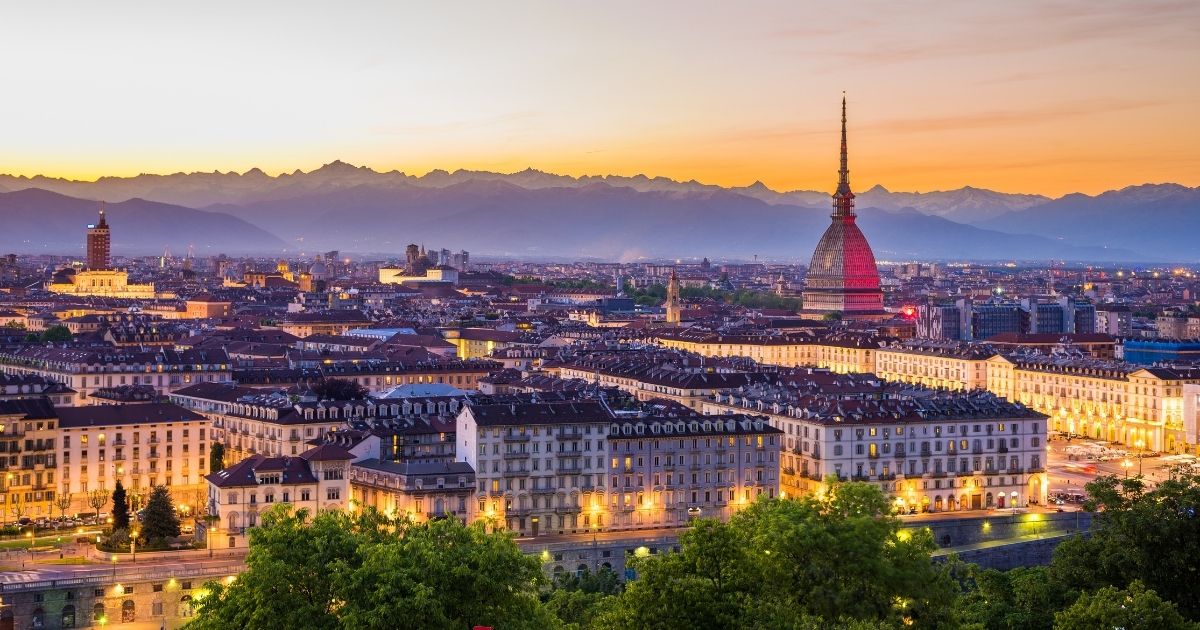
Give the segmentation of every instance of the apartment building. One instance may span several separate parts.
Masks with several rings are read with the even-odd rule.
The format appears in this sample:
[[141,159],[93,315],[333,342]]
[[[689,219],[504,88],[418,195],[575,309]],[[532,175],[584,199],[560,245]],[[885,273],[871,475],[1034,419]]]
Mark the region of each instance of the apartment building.
[[470,465],[464,462],[424,463],[370,458],[354,462],[350,468],[351,499],[355,508],[371,507],[390,517],[403,517],[413,522],[423,522],[433,518],[455,518],[466,522],[474,498],[476,481],[475,472]]
[[354,455],[341,448],[328,443],[306,450],[297,457],[253,455],[205,478],[208,509],[220,518],[211,525],[199,523],[198,534],[201,538],[212,536],[210,544],[213,548],[246,547],[248,530],[261,524],[261,514],[277,503],[288,503],[299,509],[306,509],[313,513],[323,510],[342,510],[350,506],[350,463]]
[[766,374],[725,371],[709,368],[673,364],[650,355],[630,354],[617,356],[586,357],[561,366],[559,370],[560,379],[577,379],[604,387],[616,387],[643,401],[654,399],[671,400],[694,410],[699,410],[701,404],[716,392],[740,387],[753,382],[763,381],[769,378]]
[[988,393],[929,392],[918,397],[882,391],[851,396],[791,391],[787,388],[767,387],[749,393],[717,395],[704,411],[718,417],[753,410],[766,411],[771,424],[785,432],[786,445],[783,460],[784,484],[803,492],[819,492],[826,477],[874,483],[893,499],[899,512],[933,512],[1022,506],[1045,503],[1047,491],[1046,460],[1046,416],[1020,404],[1010,403]]
[[588,506],[597,518],[608,514],[607,530],[683,526],[689,519],[703,516],[726,519],[761,496],[774,497],[780,493],[780,458],[784,432],[771,426],[765,417],[742,414],[710,417],[668,403],[649,413],[620,414],[608,424],[608,503]]
[[422,361],[413,363],[372,361],[356,363],[346,363],[321,366],[321,373],[327,378],[347,379],[358,383],[372,392],[381,393],[400,385],[433,383],[449,385],[462,390],[478,390],[478,380],[502,368],[499,362],[477,359],[459,360]]
[[0,511],[0,522],[13,522],[23,518],[42,518],[58,514],[54,507],[59,487],[57,454],[58,428],[58,417],[50,400],[44,397],[0,399]]
[[582,532],[604,526],[605,515],[592,515],[591,505],[606,506],[606,440],[613,415],[606,404],[600,401],[533,402],[531,398],[515,399],[511,402],[484,404],[468,403],[459,413],[456,424],[456,449],[459,460],[468,463],[476,474],[476,499],[469,508],[469,520],[481,519],[527,536]]
[[998,353],[989,346],[949,341],[911,340],[880,345],[876,353],[876,365],[873,372],[883,379],[949,390],[966,391],[987,388],[987,360]]
[[185,513],[201,504],[206,491],[204,477],[208,472],[208,450],[211,439],[211,421],[203,415],[170,403],[143,403],[57,408],[60,449],[59,470],[61,478],[60,493],[70,494],[72,506],[67,513],[96,512],[88,503],[88,493],[98,490],[111,492],[118,480],[133,493],[148,492],[149,488],[160,485],[168,487],[178,507]]
[[1127,363],[1077,357],[1053,357],[1032,353],[993,356],[988,362],[988,390],[1048,415],[1051,429],[1059,432],[1121,443],[1137,449],[1174,452],[1195,451],[1198,436],[1185,430],[1183,385],[1200,383],[1200,367],[1144,367]]
[[110,348],[58,348],[37,346],[27,347],[0,351],[0,373],[12,375],[36,375],[62,383],[76,392],[71,404],[86,404],[88,396],[98,389],[126,385],[148,385],[165,394],[200,382],[221,382],[230,380],[232,372],[228,356],[223,350],[175,350],[159,348],[150,351]]

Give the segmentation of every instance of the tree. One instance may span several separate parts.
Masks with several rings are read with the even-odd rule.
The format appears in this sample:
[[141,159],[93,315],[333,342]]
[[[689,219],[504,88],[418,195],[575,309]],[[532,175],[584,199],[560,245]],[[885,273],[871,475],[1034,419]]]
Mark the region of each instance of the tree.
[[142,528],[142,536],[148,541],[154,542],[180,536],[180,525],[169,490],[164,486],[155,486],[151,491],[149,499],[143,513]]
[[735,515],[728,524],[702,518],[680,536],[681,552],[658,557],[634,558],[633,565],[640,575],[602,616],[603,624],[620,628],[664,628],[687,627],[723,628],[882,624],[932,627],[949,623],[957,589],[947,572],[931,563],[930,554],[936,547],[928,530],[900,531],[900,521],[890,516],[890,503],[878,488],[866,483],[833,484],[823,498],[762,499]]
[[8,504],[8,512],[12,517],[14,522],[18,521],[23,517],[27,516],[29,512],[29,506],[20,493],[15,493],[10,496]]
[[553,584],[553,590],[544,597],[547,608],[561,621],[579,627],[583,627],[612,604],[613,596],[618,594],[624,589],[619,576],[609,568],[605,567],[597,571],[584,570],[582,574],[564,573],[556,577]]
[[73,496],[68,490],[65,485],[56,495],[53,504],[60,512],[60,518],[65,517],[65,511],[71,507]]
[[40,340],[43,342],[69,342],[72,338],[72,334],[66,326],[60,325],[56,325],[48,328],[41,334]]
[[1086,485],[1090,499],[1085,508],[1095,512],[1090,538],[1079,537],[1065,542],[1056,549],[1051,568],[1052,576],[1070,588],[1084,592],[1110,586],[1124,589],[1137,580],[1164,599],[1175,603],[1186,618],[1200,619],[1200,600],[1194,597],[1190,584],[1200,577],[1200,475],[1180,474],[1160,483],[1151,491],[1140,478],[1121,479],[1113,475],[1097,479]]
[[224,470],[225,466],[224,462],[225,452],[225,448],[223,444],[219,442],[213,442],[209,448],[209,469],[210,473],[215,473]]
[[367,390],[353,380],[333,378],[326,378],[312,387],[313,391],[321,400],[343,401],[360,399],[366,396]]
[[97,517],[99,516],[101,508],[108,503],[110,496],[108,492],[102,489],[97,489],[89,492],[87,500],[88,504],[92,507]]
[[1147,589],[1141,582],[1134,580],[1127,589],[1106,587],[1092,593],[1085,593],[1070,607],[1054,615],[1054,630],[1090,630],[1098,628],[1115,628],[1165,630],[1195,630],[1196,625],[1187,622],[1172,603],[1161,598],[1152,590]]
[[129,506],[126,492],[121,481],[117,480],[113,491],[111,495],[113,506],[112,516],[113,522],[113,530],[128,530],[130,522]]
[[1048,568],[1043,566],[1017,568],[1004,572],[959,562],[955,568],[963,571],[961,580],[966,588],[958,607],[961,621],[968,627],[999,628],[1014,630],[1051,630],[1054,611],[1062,610],[1078,598],[1078,592],[1067,589],[1062,583],[1051,576]]
[[488,534],[481,525],[466,526],[454,519],[442,519],[420,524],[391,520],[369,509],[353,515],[338,510],[311,514],[281,503],[262,514],[261,526],[252,529],[246,570],[232,585],[209,584],[210,594],[203,599],[194,624],[199,629],[239,627],[272,628],[307,627],[336,628],[468,628],[475,624],[504,628],[553,628],[559,624],[538,602],[538,588],[544,581],[538,561],[523,554],[506,533]]

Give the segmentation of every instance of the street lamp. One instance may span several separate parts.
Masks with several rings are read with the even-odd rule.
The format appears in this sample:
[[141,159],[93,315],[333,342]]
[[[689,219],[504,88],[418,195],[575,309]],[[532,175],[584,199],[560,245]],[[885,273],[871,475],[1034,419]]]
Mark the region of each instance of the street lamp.
[[131,562],[136,563],[136,543],[139,532],[138,530],[132,530],[130,540],[131,558]]
[[1129,469],[1132,465],[1132,462],[1127,458],[1121,462],[1121,466],[1124,470],[1124,476],[1127,480],[1128,477]]
[[30,553],[32,553],[33,545],[34,544],[32,527],[31,525],[31,530],[26,533],[26,535],[29,540],[30,546],[29,544]]

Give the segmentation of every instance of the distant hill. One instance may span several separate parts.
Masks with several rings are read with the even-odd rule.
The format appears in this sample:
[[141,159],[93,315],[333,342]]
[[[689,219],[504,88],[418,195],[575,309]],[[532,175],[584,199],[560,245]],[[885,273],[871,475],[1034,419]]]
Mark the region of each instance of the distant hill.
[[[243,173],[177,173],[169,175],[141,175],[126,178],[106,177],[94,182],[76,181],[38,176],[31,178],[0,175],[0,185],[10,189],[39,188],[72,196],[112,201],[139,198],[193,207],[221,204],[244,204],[303,197],[363,186],[404,190],[414,187],[445,188],[473,181],[503,182],[527,189],[582,187],[598,184],[629,188],[641,192],[712,193],[724,191],[739,193],[772,204],[824,207],[829,204],[829,193],[822,191],[774,191],[759,181],[744,187],[725,188],[693,181],[678,181],[663,177],[631,176],[562,176],[531,169],[509,174],[484,171],[458,170],[453,172],[434,170],[422,176],[413,176],[396,171],[382,172],[335,161],[309,172],[298,170],[272,177],[255,168]],[[860,194],[860,205],[890,210],[909,208],[961,222],[970,222],[1029,207],[1050,200],[1038,195],[1015,195],[968,187],[957,190],[922,193],[888,191],[880,185]]]
[[[805,261],[828,222],[830,193],[821,191],[774,191],[758,181],[745,187],[725,187],[646,176],[563,176],[530,169],[514,173],[436,170],[421,176],[376,171],[336,160],[316,170],[270,176],[255,168],[244,173],[184,173],[103,178],[94,182],[0,175],[0,187],[15,191],[42,189],[81,199],[100,199],[142,206],[159,202],[167,216],[204,209],[205,226],[235,217],[260,228],[252,234],[234,226],[194,233],[213,240],[203,246],[217,248],[228,238],[227,252],[330,249],[397,254],[410,241],[492,254],[614,257],[663,256],[767,256]],[[1172,184],[1133,187],[1096,196],[1072,195],[1053,200],[1037,195],[1010,194],[970,187],[947,191],[891,192],[878,185],[858,194],[861,222],[881,259],[1069,259],[1093,261],[1200,261],[1200,247],[1195,242],[1200,214],[1197,190]],[[156,251],[198,240],[174,222],[160,225],[149,217],[128,244]],[[82,245],[78,220],[73,214],[66,237],[58,232],[20,232],[31,241],[23,249]],[[38,216],[31,201],[26,207],[38,221],[59,218]],[[0,234],[0,245],[15,238]]]
[[[791,258],[805,263],[830,220],[828,209],[766,203],[748,196],[720,189],[713,192],[644,192],[597,182],[580,187],[527,189],[499,180],[471,180],[442,188],[365,186],[299,198],[235,206],[212,206],[265,228],[273,227],[283,239],[312,248],[339,248],[354,251],[400,252],[410,242],[465,248],[473,252],[531,256],[584,256],[630,260],[643,256],[707,256]],[[990,231],[909,210],[899,212],[862,208],[860,222],[880,258],[1041,259],[1072,257],[1086,261],[1103,255],[1122,260],[1139,259],[1139,253],[1078,247],[1066,248],[1051,239]]]
[[[178,254],[186,251],[188,245],[194,245],[197,256],[223,253],[278,252],[286,245],[273,234],[230,215],[137,199],[107,204],[106,209],[112,227],[113,253],[125,255],[160,254],[166,246]],[[80,254],[84,252],[86,226],[97,219],[98,202],[37,189],[0,193],[0,251],[6,252]]]
[[1059,239],[1065,244],[1135,249],[1175,261],[1200,261],[1200,188],[1190,188],[1175,184],[1146,184],[1103,193],[1097,196],[1074,194],[1023,210],[1012,212],[975,224],[980,227],[1004,231],[1025,231]]

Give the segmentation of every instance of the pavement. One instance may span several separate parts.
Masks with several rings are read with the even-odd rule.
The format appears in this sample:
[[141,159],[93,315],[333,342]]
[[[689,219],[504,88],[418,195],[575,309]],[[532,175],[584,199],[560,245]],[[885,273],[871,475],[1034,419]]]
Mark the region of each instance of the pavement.
[[1171,466],[1178,464],[1161,457],[1132,457],[1105,461],[1082,459],[1072,460],[1065,451],[1068,446],[1092,442],[1097,440],[1079,440],[1056,439],[1050,442],[1047,471],[1051,493],[1058,491],[1073,491],[1084,492],[1084,485],[1100,476],[1113,475],[1120,477],[1135,477],[1140,473],[1149,484],[1154,485],[1169,478]]

